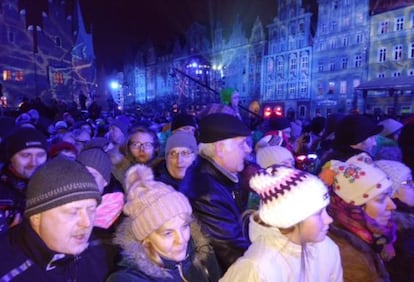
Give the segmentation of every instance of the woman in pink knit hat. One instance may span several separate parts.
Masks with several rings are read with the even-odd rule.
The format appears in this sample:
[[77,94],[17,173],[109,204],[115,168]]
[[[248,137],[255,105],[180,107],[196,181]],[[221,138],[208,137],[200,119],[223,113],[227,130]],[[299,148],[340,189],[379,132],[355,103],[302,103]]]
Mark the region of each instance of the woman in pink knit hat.
[[127,201],[123,210],[126,216],[116,233],[115,243],[119,244],[122,249],[122,260],[119,265],[119,270],[110,275],[107,281],[217,281],[220,275],[214,253],[210,247],[208,242],[192,219],[192,209],[190,203],[184,195],[162,182],[155,181],[152,171],[148,166],[138,164],[127,170],[125,183],[127,191]]

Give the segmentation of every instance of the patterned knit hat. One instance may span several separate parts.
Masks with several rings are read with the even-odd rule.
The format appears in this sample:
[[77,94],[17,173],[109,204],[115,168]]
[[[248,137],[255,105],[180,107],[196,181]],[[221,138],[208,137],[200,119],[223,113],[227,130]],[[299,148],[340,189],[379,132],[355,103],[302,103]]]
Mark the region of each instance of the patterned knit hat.
[[47,162],[37,170],[29,181],[26,196],[26,209],[24,214],[27,218],[31,216],[71,202],[87,199],[96,199],[98,206],[101,201],[101,196],[94,178],[81,163],[59,156]]
[[151,168],[141,164],[138,164],[127,170],[125,182],[127,190],[127,201],[123,209],[125,214],[132,218],[132,229],[136,238],[141,241],[143,240],[171,219],[181,214],[192,215],[192,209],[188,200],[183,194],[175,190],[171,187],[161,182],[155,181]]
[[364,152],[349,159],[345,162],[334,160],[332,160],[330,169],[334,171],[334,176],[333,191],[343,200],[351,205],[360,206],[382,193],[392,186],[392,183],[387,175],[379,168],[372,163],[372,159]]
[[259,165],[263,168],[266,168],[273,165],[281,165],[290,166],[287,164],[294,164],[294,159],[293,155],[289,150],[284,147],[280,146],[267,146],[258,149],[256,155],[256,160]]
[[402,163],[397,161],[387,160],[379,160],[374,163],[389,176],[392,182],[393,194],[400,188],[401,184],[403,181],[407,181],[408,177],[411,176],[411,171],[409,167]]
[[267,224],[280,228],[288,228],[304,220],[329,204],[329,195],[326,186],[315,176],[307,172],[291,168],[280,166],[272,166],[255,174],[250,180],[250,187],[259,194],[261,201],[259,209],[259,217]]

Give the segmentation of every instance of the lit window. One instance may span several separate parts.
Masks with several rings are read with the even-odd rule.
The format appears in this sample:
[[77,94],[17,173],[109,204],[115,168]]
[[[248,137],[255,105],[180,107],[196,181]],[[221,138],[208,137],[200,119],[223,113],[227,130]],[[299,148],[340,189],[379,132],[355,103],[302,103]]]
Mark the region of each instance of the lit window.
[[59,72],[55,72],[53,75],[53,80],[54,84],[63,84],[64,82],[64,77],[63,73]]
[[18,81],[23,81],[23,71],[19,70],[20,71],[16,71],[15,74],[15,80]]
[[346,94],[347,90],[347,82],[345,81],[341,81],[340,84],[340,94]]
[[11,80],[12,78],[12,74],[10,70],[3,70],[3,81]]
[[328,87],[328,94],[333,94],[335,89],[335,82],[331,82],[333,81],[329,82]]

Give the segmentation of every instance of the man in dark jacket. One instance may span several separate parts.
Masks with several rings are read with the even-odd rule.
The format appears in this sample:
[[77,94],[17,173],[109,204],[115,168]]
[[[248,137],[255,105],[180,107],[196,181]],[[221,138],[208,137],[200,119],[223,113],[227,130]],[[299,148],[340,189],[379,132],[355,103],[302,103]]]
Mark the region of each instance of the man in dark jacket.
[[243,254],[250,244],[247,233],[243,228],[241,215],[244,211],[247,205],[242,194],[247,192],[240,189],[238,173],[243,170],[245,157],[252,151],[245,140],[251,133],[241,120],[234,116],[221,113],[215,113],[203,117],[199,122],[198,139],[199,143],[199,156],[194,166],[189,167],[179,189],[189,198],[194,214],[200,222],[202,230],[211,238],[213,247],[220,265],[224,272],[239,257]]
[[4,165],[0,173],[0,233],[4,233],[12,226],[21,222],[25,206],[27,184],[36,169],[47,161],[47,145],[46,136],[41,132],[33,128],[25,127],[17,127],[4,139],[3,148],[3,157],[5,161]]
[[104,281],[109,273],[113,270],[115,250],[109,246],[105,247],[104,243],[90,239],[94,221],[96,207],[101,202],[101,194],[93,177],[82,164],[72,160],[57,157],[38,169],[28,183],[27,196],[27,203],[22,223],[10,229],[7,233],[0,236],[0,281]]

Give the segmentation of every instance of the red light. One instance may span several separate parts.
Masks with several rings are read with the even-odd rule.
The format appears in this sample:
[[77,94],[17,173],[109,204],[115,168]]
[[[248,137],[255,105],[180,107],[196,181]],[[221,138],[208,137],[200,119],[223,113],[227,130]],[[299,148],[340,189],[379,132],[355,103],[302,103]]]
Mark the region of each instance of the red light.
[[264,111],[264,116],[265,118],[270,117],[270,116],[272,112],[271,108],[270,107],[266,107]]
[[277,105],[274,109],[274,111],[277,117],[278,116],[283,116],[282,109],[282,107],[278,106]]

